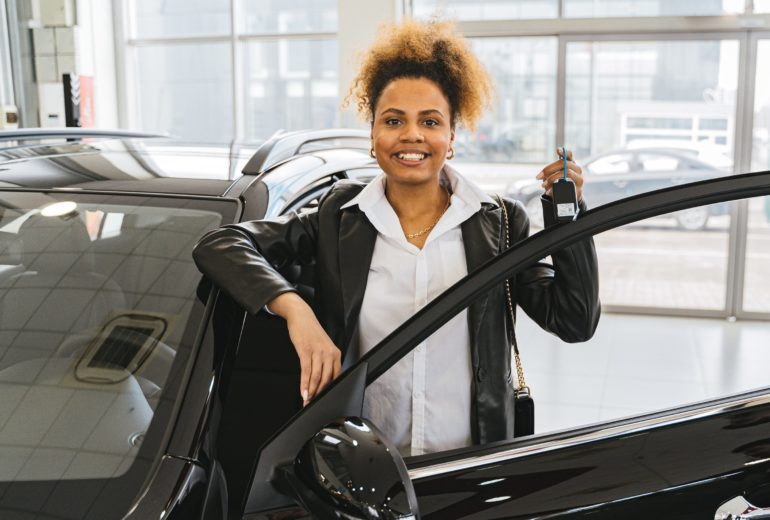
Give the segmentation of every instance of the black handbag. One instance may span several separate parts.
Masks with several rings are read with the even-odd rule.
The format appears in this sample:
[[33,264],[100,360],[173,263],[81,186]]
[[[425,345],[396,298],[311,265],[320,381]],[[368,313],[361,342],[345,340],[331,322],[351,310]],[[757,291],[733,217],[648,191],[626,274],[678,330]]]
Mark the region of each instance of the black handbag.
[[[516,381],[514,385],[514,437],[520,437],[534,434],[535,416],[535,405],[530,388],[526,384],[515,332],[516,318],[511,295],[510,281],[506,278],[505,283],[506,304],[511,320],[511,331],[512,345],[516,366]],[[505,250],[510,247],[509,223],[507,209],[502,198],[498,194],[497,198],[501,207],[505,233]]]

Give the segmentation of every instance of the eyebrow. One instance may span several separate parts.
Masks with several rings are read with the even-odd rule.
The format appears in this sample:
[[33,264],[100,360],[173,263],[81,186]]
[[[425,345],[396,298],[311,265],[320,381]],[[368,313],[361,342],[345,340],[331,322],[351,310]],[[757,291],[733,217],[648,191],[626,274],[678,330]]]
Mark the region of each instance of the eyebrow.
[[[437,114],[443,117],[442,112],[437,109],[427,109],[419,112],[419,115],[423,116],[433,114]],[[405,115],[406,113],[405,111],[395,108],[389,108],[382,111],[380,115],[383,115],[389,112],[392,112],[399,115]]]

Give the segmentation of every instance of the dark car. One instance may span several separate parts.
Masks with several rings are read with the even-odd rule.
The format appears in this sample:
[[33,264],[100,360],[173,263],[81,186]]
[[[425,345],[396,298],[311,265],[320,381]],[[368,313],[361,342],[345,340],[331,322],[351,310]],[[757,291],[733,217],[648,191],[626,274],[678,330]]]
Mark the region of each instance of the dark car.
[[[593,207],[638,194],[691,182],[723,176],[727,172],[683,152],[664,148],[637,148],[615,150],[589,158],[582,166],[584,171],[584,195]],[[521,201],[532,216],[534,227],[542,227],[539,197],[542,192],[539,181],[528,179],[513,183],[507,190],[509,196]],[[702,229],[706,226],[711,215],[724,215],[727,211],[726,204],[716,206],[695,208],[677,213],[674,217],[679,227],[688,230]]]
[[[221,152],[188,146],[180,152],[164,139],[125,135],[90,139],[87,131],[63,133],[64,141],[46,141],[25,133],[0,135],[8,146],[0,149],[0,428],[0,518],[80,519],[309,518],[703,518],[749,510],[748,500],[764,499],[770,465],[770,388],[734,394],[647,414],[502,442],[403,459],[372,423],[361,417],[364,388],[448,320],[520,270],[563,246],[636,220],[715,203],[770,194],[770,172],[715,179],[634,197],[588,211],[574,222],[547,229],[486,262],[433,301],[354,364],[304,409],[299,396],[299,365],[282,320],[263,311],[250,316],[200,276],[191,260],[190,250],[204,232],[222,224],[310,209],[339,178],[369,179],[379,171],[369,155],[367,132],[328,130],[277,135],[254,151],[234,146]],[[308,299],[312,298],[313,265],[285,266],[284,273]],[[482,385],[484,374],[473,374]]]

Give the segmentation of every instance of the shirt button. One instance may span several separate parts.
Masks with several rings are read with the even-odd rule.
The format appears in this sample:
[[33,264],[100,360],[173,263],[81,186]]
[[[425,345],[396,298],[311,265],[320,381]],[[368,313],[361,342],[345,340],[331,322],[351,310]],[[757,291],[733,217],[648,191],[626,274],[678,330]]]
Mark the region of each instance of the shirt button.
[[423,399],[423,393],[420,391],[418,391],[414,393],[414,397],[419,400]]

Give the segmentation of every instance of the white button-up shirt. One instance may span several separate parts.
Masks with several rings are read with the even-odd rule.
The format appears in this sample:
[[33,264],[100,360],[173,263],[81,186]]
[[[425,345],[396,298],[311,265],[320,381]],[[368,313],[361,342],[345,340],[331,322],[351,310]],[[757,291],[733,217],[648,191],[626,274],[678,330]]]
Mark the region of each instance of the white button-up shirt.
[[[343,208],[357,204],[378,232],[359,318],[360,355],[364,354],[430,301],[468,273],[460,224],[479,211],[482,202],[494,202],[490,197],[451,168],[444,167],[444,178],[451,186],[450,205],[428,236],[422,249],[408,242],[395,212],[385,196],[385,174],[378,176]],[[365,395],[363,415],[373,421],[404,455],[417,455],[471,445],[471,389],[472,375],[469,326],[466,309],[453,318],[368,387]]]

